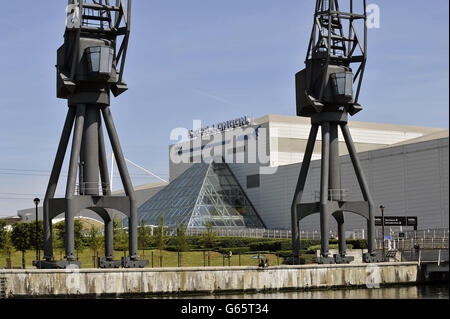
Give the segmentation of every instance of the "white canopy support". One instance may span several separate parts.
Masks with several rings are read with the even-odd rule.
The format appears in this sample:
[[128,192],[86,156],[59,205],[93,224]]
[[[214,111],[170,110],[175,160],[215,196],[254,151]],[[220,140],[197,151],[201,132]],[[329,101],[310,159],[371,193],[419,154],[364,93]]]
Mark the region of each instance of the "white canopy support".
[[[136,167],[142,170],[148,174],[158,179],[163,182],[168,183],[168,181],[162,178],[150,171],[141,166],[126,158],[125,159],[126,161]],[[111,153],[111,172],[110,181],[111,193],[112,191],[113,184],[114,170],[114,166],[115,158],[113,153]]]

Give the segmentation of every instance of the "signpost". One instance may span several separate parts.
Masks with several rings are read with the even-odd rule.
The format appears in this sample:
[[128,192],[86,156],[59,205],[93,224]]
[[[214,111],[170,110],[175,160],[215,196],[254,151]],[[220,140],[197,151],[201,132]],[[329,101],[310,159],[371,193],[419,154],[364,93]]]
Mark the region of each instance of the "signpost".
[[376,216],[375,219],[375,226],[387,226],[410,226],[414,227],[414,230],[417,230],[418,220],[416,216],[385,216],[384,219],[384,223],[382,223],[383,217],[381,216]]
[[380,205],[380,207],[382,215],[382,227],[383,245],[383,261],[387,260],[386,259],[385,250],[385,222],[384,211],[385,207],[382,205]]

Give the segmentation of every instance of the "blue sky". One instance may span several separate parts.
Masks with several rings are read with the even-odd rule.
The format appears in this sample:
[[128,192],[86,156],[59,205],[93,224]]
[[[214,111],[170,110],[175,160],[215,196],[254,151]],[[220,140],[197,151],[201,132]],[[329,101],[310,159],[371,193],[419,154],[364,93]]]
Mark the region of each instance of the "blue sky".
[[[314,0],[189,0],[133,0],[132,34],[124,78],[130,90],[112,102],[112,112],[126,157],[168,179],[168,148],[170,131],[177,127],[192,128],[192,120],[199,119],[206,125],[242,116],[258,117],[268,114],[295,115],[294,74],[303,67],[312,21]],[[1,25],[3,32],[0,47],[2,70],[0,87],[0,216],[15,215],[17,209],[31,207],[34,196],[43,197],[67,110],[65,101],[56,99],[55,69],[56,51],[63,41],[66,1],[49,0],[43,1],[25,0],[20,6],[13,1],[3,3]],[[449,47],[448,0],[421,1],[416,0],[368,1],[377,4],[381,10],[381,28],[369,30],[369,56],[360,101],[366,108],[352,120],[448,128],[449,93]],[[142,171],[129,167],[135,186],[156,180],[142,176]],[[120,188],[120,181],[115,178],[115,188]]]

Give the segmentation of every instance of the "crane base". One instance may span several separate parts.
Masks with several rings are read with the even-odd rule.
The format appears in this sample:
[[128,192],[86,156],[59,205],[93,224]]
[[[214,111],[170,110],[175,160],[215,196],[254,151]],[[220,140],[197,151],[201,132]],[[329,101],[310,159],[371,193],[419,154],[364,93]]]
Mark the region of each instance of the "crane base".
[[65,260],[55,261],[42,260],[38,261],[33,261],[33,265],[37,267],[39,269],[80,269],[81,267],[81,262],[77,261],[69,261]]

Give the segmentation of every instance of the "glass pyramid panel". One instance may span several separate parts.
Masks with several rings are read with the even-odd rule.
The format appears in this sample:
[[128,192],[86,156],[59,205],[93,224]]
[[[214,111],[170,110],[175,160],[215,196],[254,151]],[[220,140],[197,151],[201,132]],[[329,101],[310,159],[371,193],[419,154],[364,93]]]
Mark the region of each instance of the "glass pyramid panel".
[[217,227],[236,227],[259,228],[265,228],[264,224],[229,168],[226,163],[218,163],[212,162],[209,167],[190,220],[187,227],[205,227],[208,222]]
[[181,223],[187,225],[191,216],[192,211],[194,207],[209,165],[204,163],[197,163],[188,169],[153,197],[138,208],[138,226],[143,219],[146,225],[158,225],[160,216],[164,215],[164,224],[169,227],[175,227]]
[[215,227],[230,227],[265,228],[264,224],[226,163],[196,163],[140,207],[138,209],[138,224],[144,219],[145,225],[158,225],[160,216],[164,215],[164,225],[170,227],[175,227],[182,223],[189,228],[205,227],[209,222]]

